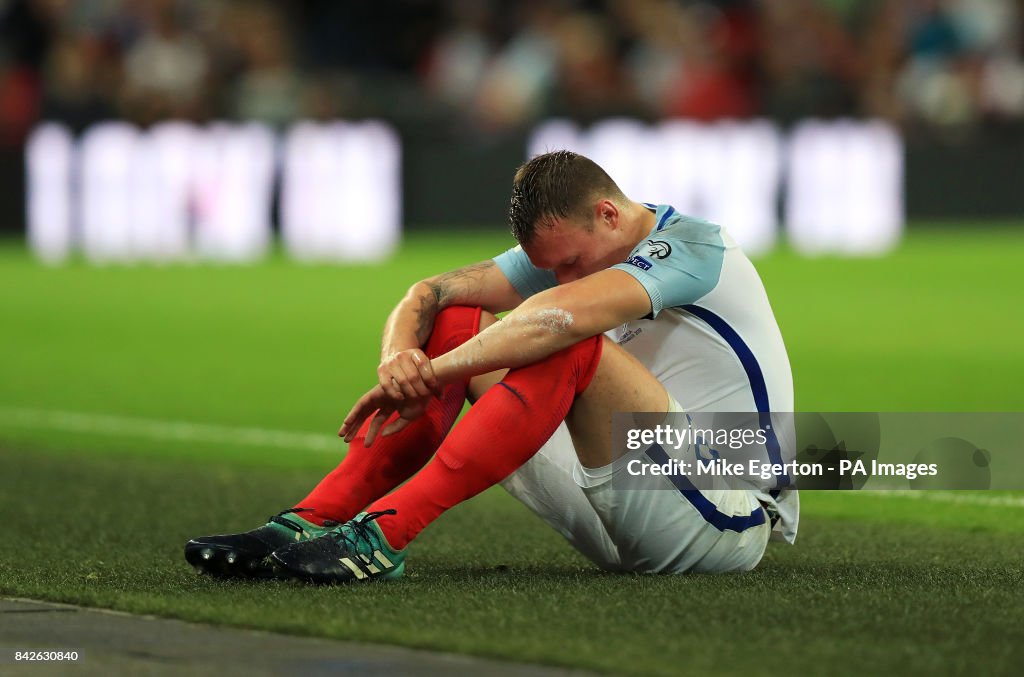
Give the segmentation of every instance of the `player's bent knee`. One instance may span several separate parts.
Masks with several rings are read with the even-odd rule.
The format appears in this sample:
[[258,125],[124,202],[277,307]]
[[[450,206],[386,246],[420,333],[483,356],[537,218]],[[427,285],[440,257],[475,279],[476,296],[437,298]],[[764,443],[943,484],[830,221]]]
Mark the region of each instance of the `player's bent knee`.
[[464,306],[450,306],[438,312],[434,320],[432,334],[446,336],[456,334],[462,334],[467,332],[475,334],[479,331],[483,312],[480,307]]
[[432,359],[451,351],[477,334],[480,330],[482,321],[492,323],[493,317],[490,313],[484,313],[480,307],[462,306],[452,306],[442,310],[436,315],[430,335],[424,347],[426,354]]
[[572,383],[577,395],[587,388],[598,366],[602,350],[602,336],[593,336],[567,347],[532,364],[523,366],[515,370],[503,369],[471,378],[468,396],[471,403],[475,403],[488,390],[511,375],[511,381],[525,377],[525,373],[538,369],[545,370],[551,378]]

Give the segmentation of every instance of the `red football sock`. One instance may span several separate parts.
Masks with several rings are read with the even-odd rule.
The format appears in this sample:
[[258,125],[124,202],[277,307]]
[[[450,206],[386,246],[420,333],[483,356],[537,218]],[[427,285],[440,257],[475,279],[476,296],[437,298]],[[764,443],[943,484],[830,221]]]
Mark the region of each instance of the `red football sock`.
[[397,549],[404,548],[417,534],[446,510],[500,482],[530,459],[550,437],[567,415],[575,397],[589,385],[600,359],[602,336],[594,336],[529,366],[510,371],[504,380],[486,392],[444,441],[432,462],[408,482],[393,493],[374,502],[367,511],[395,509],[397,514],[380,516],[377,522],[391,546]]
[[[353,518],[369,503],[390,491],[410,477],[426,463],[435,452],[453,425],[464,404],[468,382],[447,384],[441,397],[432,399],[425,414],[394,435],[378,438],[369,449],[364,444],[370,420],[365,421],[356,438],[350,443],[347,455],[338,467],[326,476],[308,496],[296,506],[311,509],[310,513],[302,513],[302,517],[320,525],[327,519],[343,522]],[[481,308],[457,306],[444,309],[436,318],[431,336],[424,350],[429,358],[436,358],[468,340],[479,331]]]

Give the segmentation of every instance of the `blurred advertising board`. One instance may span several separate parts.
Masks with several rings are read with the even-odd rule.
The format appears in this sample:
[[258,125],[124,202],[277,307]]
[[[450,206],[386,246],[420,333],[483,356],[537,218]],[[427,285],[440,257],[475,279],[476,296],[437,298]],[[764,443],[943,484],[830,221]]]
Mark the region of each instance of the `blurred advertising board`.
[[49,123],[37,127],[28,141],[26,152],[28,185],[27,216],[30,247],[42,261],[60,262],[76,251],[95,263],[202,259],[233,262],[250,261],[264,256],[272,242],[275,196],[278,202],[282,246],[289,256],[302,260],[359,261],[385,258],[397,246],[401,232],[400,144],[394,130],[378,122],[299,123],[279,135],[264,125],[219,123],[205,126],[170,121],[142,130],[122,121],[94,125],[76,139],[63,125]]

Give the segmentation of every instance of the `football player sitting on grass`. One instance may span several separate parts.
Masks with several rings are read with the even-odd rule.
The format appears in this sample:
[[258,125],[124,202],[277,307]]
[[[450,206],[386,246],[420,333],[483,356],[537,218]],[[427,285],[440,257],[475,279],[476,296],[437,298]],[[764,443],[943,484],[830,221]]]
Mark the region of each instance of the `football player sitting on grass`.
[[[601,167],[577,153],[558,151],[534,157],[515,173],[509,218],[518,246],[492,259],[415,283],[390,315],[384,330],[377,384],[356,403],[338,432],[350,444],[346,457],[308,496],[255,530],[240,534],[195,538],[185,546],[186,560],[199,569],[221,576],[280,576],[325,583],[400,578],[412,540],[446,510],[499,483],[605,570],[660,573],[747,571],[759,564],[770,535],[793,542],[798,522],[798,492],[777,487],[754,490],[699,490],[666,482],[664,491],[613,487],[613,478],[635,457],[652,464],[666,461],[656,444],[627,459],[612,448],[612,415],[616,412],[792,412],[792,376],[783,341],[760,278],[751,263],[722,227],[680,214],[672,207],[629,200]],[[778,452],[779,442],[769,430],[766,453]],[[473,406],[456,426],[455,421],[467,397]]]

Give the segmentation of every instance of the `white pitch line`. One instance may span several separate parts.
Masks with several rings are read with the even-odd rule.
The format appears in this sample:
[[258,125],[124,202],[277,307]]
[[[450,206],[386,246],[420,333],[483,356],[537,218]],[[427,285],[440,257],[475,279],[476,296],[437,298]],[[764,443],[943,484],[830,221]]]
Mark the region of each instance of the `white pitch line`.
[[92,413],[22,408],[0,407],[0,425],[33,429],[52,430],[119,437],[134,437],[150,439],[206,442],[314,451],[342,451],[343,443],[331,434],[315,434],[259,428],[116,416]]
[[888,498],[908,498],[918,500],[958,504],[979,505],[994,507],[1024,508],[1024,496],[1007,496],[1003,495],[991,496],[981,494],[947,490],[893,490],[872,492],[873,496],[882,496]]
[[[5,407],[0,406],[0,424],[25,428],[99,434],[120,437],[132,437],[163,440],[168,439],[315,451],[340,452],[342,443],[332,435],[306,433],[259,428],[116,416],[92,413]],[[890,498],[906,498],[917,500],[1007,508],[1024,508],[1024,496],[989,496],[981,494],[946,491],[879,490],[868,492],[851,492],[856,494]]]

